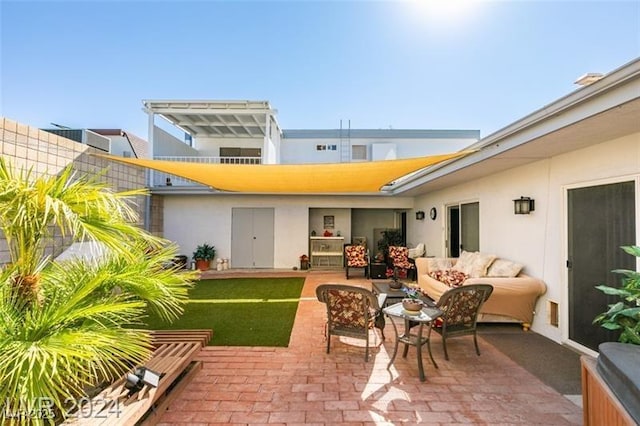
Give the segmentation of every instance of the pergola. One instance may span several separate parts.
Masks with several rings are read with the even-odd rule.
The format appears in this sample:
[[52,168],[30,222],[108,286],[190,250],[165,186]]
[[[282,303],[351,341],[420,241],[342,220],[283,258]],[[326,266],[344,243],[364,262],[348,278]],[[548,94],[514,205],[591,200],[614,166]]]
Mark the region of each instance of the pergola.
[[209,101],[205,100],[199,101],[187,100],[183,101],[177,100],[146,100],[142,102],[147,113],[152,113],[159,116],[194,137],[224,137],[261,138],[269,134],[269,128],[273,123],[277,124],[276,118],[277,110],[272,109],[268,101]]

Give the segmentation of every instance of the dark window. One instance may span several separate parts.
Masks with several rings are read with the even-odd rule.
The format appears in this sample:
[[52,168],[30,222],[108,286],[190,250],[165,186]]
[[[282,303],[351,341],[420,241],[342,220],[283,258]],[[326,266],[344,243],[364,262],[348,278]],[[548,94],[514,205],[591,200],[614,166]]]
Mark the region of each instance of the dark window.
[[[226,147],[220,147],[220,162],[224,164],[259,164],[261,156],[261,148],[248,148]],[[250,157],[252,158],[245,158]]]

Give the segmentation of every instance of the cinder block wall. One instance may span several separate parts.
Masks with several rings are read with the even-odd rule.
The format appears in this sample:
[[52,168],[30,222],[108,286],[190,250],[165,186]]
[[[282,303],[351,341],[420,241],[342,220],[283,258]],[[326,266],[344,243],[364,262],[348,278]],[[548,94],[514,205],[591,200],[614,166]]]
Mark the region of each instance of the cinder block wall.
[[[145,173],[143,169],[114,162],[92,155],[103,152],[88,146],[14,121],[0,116],[0,154],[18,169],[23,168],[27,169],[32,168],[34,176],[45,174],[54,175],[58,173],[69,164],[73,164],[74,169],[81,173],[97,174],[104,173],[102,179],[117,191],[141,188],[146,186]],[[47,246],[47,254],[56,256],[72,243],[71,237],[56,234]],[[140,196],[131,202],[139,216],[138,225],[144,226],[146,204],[149,196]],[[10,261],[6,240],[0,230],[0,266]]]

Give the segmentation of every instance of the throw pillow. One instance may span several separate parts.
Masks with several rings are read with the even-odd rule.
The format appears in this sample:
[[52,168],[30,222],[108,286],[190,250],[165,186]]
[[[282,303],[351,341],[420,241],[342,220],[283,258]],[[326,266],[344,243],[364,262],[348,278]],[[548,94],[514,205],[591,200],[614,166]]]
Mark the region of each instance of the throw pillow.
[[449,270],[443,270],[433,271],[429,273],[429,276],[445,284],[450,287],[460,287],[469,276],[461,272],[451,269]]
[[447,270],[452,267],[452,263],[450,259],[446,258],[428,258],[427,263],[428,271],[432,271]]
[[502,259],[496,259],[490,266],[487,273],[487,277],[516,277],[524,267],[523,265],[517,263]]
[[472,270],[473,264],[478,253],[479,252],[472,252],[462,251],[456,263],[451,269],[470,275]]
[[472,264],[471,269],[469,273],[470,277],[477,278],[486,276],[489,268],[496,258],[496,256],[491,254],[483,254],[478,252],[475,257]]

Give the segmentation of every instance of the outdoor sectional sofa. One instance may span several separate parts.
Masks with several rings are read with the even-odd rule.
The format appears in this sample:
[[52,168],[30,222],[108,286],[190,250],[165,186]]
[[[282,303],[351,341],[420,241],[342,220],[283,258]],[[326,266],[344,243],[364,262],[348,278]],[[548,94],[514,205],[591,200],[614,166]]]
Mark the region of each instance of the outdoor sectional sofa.
[[492,295],[483,305],[478,318],[478,322],[516,322],[522,324],[523,329],[528,330],[532,323],[535,311],[535,307],[538,297],[546,292],[546,286],[543,281],[526,275],[522,273],[523,266],[503,259],[499,259],[495,256],[478,252],[463,252],[459,258],[416,258],[418,286],[432,299],[438,300],[443,293],[449,289],[461,285],[489,283],[494,287]]

